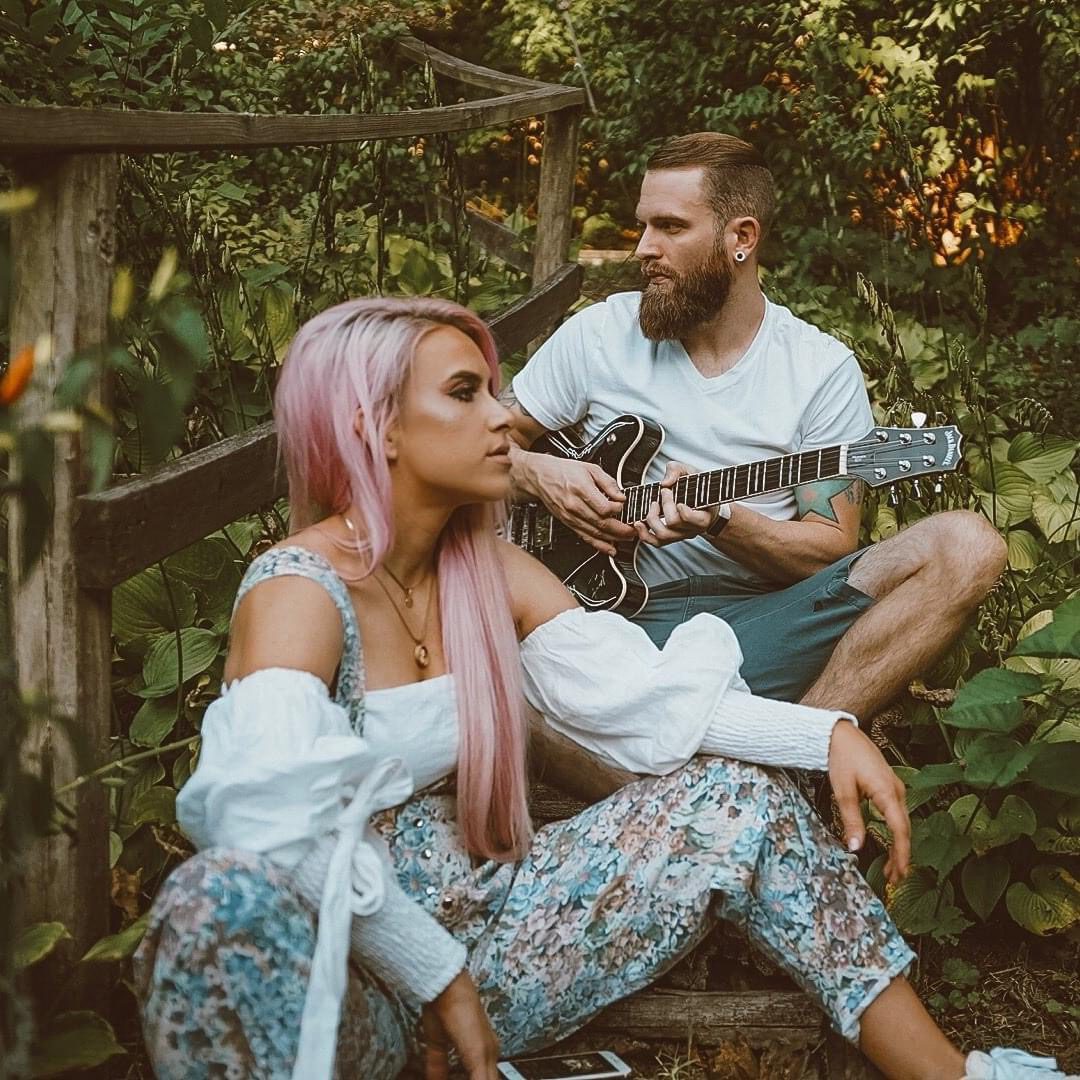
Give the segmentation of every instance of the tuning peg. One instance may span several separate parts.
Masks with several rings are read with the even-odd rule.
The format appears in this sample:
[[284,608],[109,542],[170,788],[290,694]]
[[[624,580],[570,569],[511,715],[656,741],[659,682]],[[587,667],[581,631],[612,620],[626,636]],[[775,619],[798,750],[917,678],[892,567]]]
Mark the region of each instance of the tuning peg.
[[888,503],[891,507],[897,507],[899,503],[899,497],[896,490],[895,485],[891,485],[889,490]]
[[917,479],[913,481],[913,492],[916,498],[921,498],[921,492],[919,482]]
[[916,428],[922,428],[926,421],[927,415],[925,412],[915,411],[911,415],[912,425]]
[[943,483],[939,480],[934,483],[934,495],[940,495],[943,491]]

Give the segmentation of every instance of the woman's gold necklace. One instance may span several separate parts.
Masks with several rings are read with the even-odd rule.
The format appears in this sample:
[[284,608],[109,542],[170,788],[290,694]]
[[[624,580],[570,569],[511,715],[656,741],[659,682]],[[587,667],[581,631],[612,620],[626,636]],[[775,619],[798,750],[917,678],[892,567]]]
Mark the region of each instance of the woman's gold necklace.
[[425,669],[429,666],[430,658],[429,650],[424,640],[427,634],[435,588],[434,582],[429,590],[423,625],[419,637],[414,633],[408,623],[403,612],[399,608],[393,597],[376,570],[372,576],[386,596],[391,606],[414,644],[413,654],[415,662],[420,669]]
[[[435,588],[433,582],[428,596],[423,625],[419,636],[415,635],[389,590],[378,575],[378,569],[385,570],[404,595],[404,606],[411,608],[413,604],[412,594],[425,578],[423,577],[411,586],[405,587],[385,564],[373,572],[372,576],[386,596],[392,608],[414,644],[413,656],[415,662],[420,669],[426,669],[430,662],[430,652],[424,641],[427,634]],[[355,534],[355,528],[348,516],[342,515],[343,520],[351,533]]]

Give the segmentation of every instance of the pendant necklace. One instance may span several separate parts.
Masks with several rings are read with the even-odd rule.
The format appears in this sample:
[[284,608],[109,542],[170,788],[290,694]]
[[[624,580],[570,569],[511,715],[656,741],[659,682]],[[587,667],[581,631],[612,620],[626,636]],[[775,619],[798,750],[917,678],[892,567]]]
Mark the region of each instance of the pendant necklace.
[[393,597],[376,570],[371,575],[383,591],[395,612],[414,644],[413,657],[419,669],[426,669],[431,661],[428,648],[424,641],[427,633],[435,587],[434,581],[429,591],[427,605],[425,611],[424,622],[419,636],[415,635]]
[[[423,577],[411,586],[405,587],[387,566],[383,565],[372,572],[372,577],[383,591],[414,645],[413,656],[418,668],[425,669],[429,666],[430,660],[429,650],[424,640],[427,634],[435,588],[434,581],[428,595],[423,625],[419,636],[415,635],[389,590],[379,576],[378,569],[385,570],[394,582],[403,592],[405,606],[411,608],[413,604],[413,591],[423,581]],[[342,518],[351,533],[355,535],[355,527],[349,518],[343,514]]]

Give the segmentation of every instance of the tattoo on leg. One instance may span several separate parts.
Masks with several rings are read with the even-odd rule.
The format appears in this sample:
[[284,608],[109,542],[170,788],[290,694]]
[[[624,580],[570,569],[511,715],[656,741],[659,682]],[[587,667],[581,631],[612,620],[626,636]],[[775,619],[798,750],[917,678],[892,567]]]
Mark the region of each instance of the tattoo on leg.
[[861,502],[863,495],[863,482],[858,478],[839,478],[831,480],[825,480],[799,486],[795,488],[795,494],[799,518],[804,519],[812,512],[827,520],[839,524],[839,520],[832,504],[834,499],[842,494],[850,504],[856,505]]

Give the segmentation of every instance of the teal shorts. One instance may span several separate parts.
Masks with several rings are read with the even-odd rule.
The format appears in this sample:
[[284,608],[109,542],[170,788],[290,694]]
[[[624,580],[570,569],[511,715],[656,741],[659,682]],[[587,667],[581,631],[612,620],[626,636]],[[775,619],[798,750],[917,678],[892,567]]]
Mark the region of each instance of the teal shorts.
[[743,654],[742,676],[757,695],[798,702],[826,665],[837,643],[859,616],[874,603],[874,599],[851,585],[847,580],[851,565],[861,556],[864,548],[840,559],[809,578],[776,592],[733,595],[729,580],[707,576],[696,576],[653,587],[646,607],[634,619],[661,648],[675,627],[704,611],[728,621],[739,641]]

